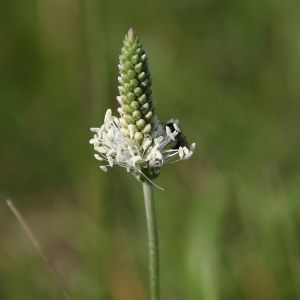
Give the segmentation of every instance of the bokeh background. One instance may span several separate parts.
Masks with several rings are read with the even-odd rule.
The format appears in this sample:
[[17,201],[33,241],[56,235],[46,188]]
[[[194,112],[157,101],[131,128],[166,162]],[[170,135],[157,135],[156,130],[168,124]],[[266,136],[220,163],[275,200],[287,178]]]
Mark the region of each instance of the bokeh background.
[[197,143],[197,151],[191,160],[166,167],[156,182],[166,190],[156,192],[160,232],[162,300],[300,299],[300,102],[300,23],[299,2],[295,0],[278,1],[234,0],[139,1],[63,0],[12,0],[0,2],[0,247],[0,300],[64,299],[33,246],[6,205],[5,198],[11,198],[27,220],[70,291],[74,300],[148,300],[147,242],[141,185],[122,169],[114,168],[107,174],[101,173],[89,142],[91,135],[88,128],[101,125],[106,108],[111,107],[116,111],[118,57],[124,36],[130,26],[136,27],[149,57],[158,114],[163,122],[175,116],[180,119],[184,131],[190,141]]

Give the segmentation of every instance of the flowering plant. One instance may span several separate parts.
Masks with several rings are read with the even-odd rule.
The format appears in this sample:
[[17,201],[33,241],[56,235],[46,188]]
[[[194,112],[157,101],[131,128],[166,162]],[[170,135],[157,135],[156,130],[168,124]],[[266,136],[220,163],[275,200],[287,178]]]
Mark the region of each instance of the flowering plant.
[[132,172],[138,179],[146,180],[152,183],[152,179],[156,177],[165,163],[172,162],[189,158],[193,153],[195,146],[194,142],[189,148],[187,143],[177,145],[179,137],[183,135],[178,125],[178,121],[173,119],[167,122],[167,126],[163,126],[160,122],[155,112],[155,104],[152,95],[150,74],[148,68],[147,57],[138,38],[133,29],[129,29],[128,33],[125,37],[123,47],[121,51],[119,68],[120,74],[118,78],[120,95],[116,97],[120,105],[118,109],[120,116],[119,118],[112,115],[111,109],[108,109],[105,115],[104,124],[99,128],[90,128],[94,133],[94,138],[89,141],[94,145],[94,150],[96,151],[95,158],[100,161],[105,162],[100,167],[103,171],[107,172],[107,167],[112,167],[116,165],[126,168],[128,172]]
[[118,66],[120,71],[119,82],[119,95],[117,99],[120,105],[118,109],[120,117],[113,116],[110,108],[106,112],[103,125],[98,128],[90,128],[94,135],[90,142],[96,151],[95,158],[102,162],[100,168],[106,172],[108,167],[116,165],[126,168],[130,172],[139,180],[143,182],[144,197],[148,232],[149,259],[151,300],[159,300],[159,268],[158,245],[157,228],[155,212],[155,205],[153,195],[153,186],[159,187],[153,181],[159,174],[161,169],[165,163],[188,159],[194,153],[195,143],[189,145],[179,126],[178,121],[172,119],[163,126],[160,122],[155,111],[155,105],[152,94],[151,81],[147,56],[134,29],[130,29],[124,39]]

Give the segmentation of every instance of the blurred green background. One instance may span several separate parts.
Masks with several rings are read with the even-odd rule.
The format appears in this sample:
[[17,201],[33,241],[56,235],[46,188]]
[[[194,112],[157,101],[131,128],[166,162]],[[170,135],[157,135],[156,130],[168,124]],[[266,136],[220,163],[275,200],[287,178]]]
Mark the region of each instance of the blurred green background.
[[162,122],[174,117],[179,118],[189,141],[197,143],[197,151],[190,160],[165,167],[156,182],[166,190],[156,190],[161,256],[161,284],[163,300],[300,299],[300,83],[300,2],[295,0],[280,1],[232,0],[141,1],[61,0],[0,1],[0,122],[1,130],[0,153],[0,300],[64,299],[34,248],[5,204],[5,198],[11,198],[29,223],[75,299],[94,300],[148,300],[147,247],[145,221],[141,185],[122,169],[114,168],[107,174],[101,172],[88,142],[92,135],[88,128],[101,125],[107,107],[116,108],[118,57],[124,36],[130,26],[136,27],[149,58],[158,113]]

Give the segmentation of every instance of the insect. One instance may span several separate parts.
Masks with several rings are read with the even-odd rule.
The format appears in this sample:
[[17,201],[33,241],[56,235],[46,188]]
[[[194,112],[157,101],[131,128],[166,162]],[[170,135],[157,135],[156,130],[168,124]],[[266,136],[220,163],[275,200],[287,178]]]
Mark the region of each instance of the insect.
[[179,128],[175,120],[171,120],[166,123],[165,127],[169,127],[172,133],[176,130],[179,133],[175,136],[175,140],[173,148],[172,146],[173,149],[177,149],[180,147],[185,147],[189,149],[190,149],[190,147],[186,137]]

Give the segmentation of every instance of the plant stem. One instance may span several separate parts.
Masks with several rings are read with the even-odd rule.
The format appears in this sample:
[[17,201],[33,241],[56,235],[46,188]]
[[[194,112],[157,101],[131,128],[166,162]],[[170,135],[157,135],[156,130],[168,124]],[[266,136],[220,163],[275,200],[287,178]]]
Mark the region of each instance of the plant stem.
[[159,300],[159,255],[158,238],[156,216],[155,205],[153,193],[153,186],[146,182],[143,182],[143,187],[145,206],[147,226],[148,236],[149,261],[150,293],[150,300]]

